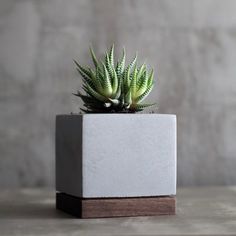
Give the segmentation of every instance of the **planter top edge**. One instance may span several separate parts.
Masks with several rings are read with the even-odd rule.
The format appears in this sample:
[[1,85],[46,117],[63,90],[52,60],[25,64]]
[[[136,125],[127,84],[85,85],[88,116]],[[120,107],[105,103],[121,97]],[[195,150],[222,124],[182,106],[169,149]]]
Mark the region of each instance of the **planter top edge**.
[[153,113],[144,113],[140,114],[134,113],[136,114],[130,113],[94,113],[92,114],[57,114],[56,117],[63,117],[80,116],[163,116],[176,117],[176,114],[169,114]]

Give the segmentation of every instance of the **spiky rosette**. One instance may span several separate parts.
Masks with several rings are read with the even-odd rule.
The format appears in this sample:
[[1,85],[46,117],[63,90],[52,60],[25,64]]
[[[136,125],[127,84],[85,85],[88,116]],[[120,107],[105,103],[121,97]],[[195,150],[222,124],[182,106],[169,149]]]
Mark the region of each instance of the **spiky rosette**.
[[78,71],[82,77],[83,84],[82,87],[85,93],[86,94],[79,92],[75,95],[80,97],[84,103],[85,109],[80,109],[86,113],[99,113],[124,112],[128,113],[141,111],[146,107],[151,106],[155,104],[145,104],[141,103],[149,94],[153,88],[154,83],[153,79],[154,75],[153,69],[149,74],[145,64],[137,68],[137,54],[130,64],[125,68],[125,60],[126,56],[125,49],[123,50],[123,54],[121,59],[117,61],[116,66],[114,63],[114,44],[109,51],[105,53],[105,57],[104,61],[98,61],[92,48],[90,48],[91,55],[95,68],[84,67],[74,60]]

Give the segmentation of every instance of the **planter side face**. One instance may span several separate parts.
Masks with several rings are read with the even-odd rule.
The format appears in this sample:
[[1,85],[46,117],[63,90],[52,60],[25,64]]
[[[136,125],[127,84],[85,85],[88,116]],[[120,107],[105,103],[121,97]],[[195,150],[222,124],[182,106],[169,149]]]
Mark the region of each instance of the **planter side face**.
[[82,116],[74,115],[58,115],[56,118],[56,190],[62,192],[70,194],[77,196],[82,196]]
[[126,197],[171,195],[176,193],[176,116],[151,114],[127,114],[123,115],[115,114],[113,115],[85,115],[83,118],[83,197]]
[[[82,160],[76,167],[75,160],[70,164],[65,164],[71,159],[67,157],[67,161],[63,162],[64,175],[68,175],[67,171],[75,174],[70,174],[70,191],[66,193],[85,198],[114,197],[160,196],[171,195],[176,195],[176,117],[172,115],[146,114],[87,114],[89,115],[76,116],[79,122],[81,119],[82,129],[81,137],[78,137],[81,132],[75,132],[76,137],[72,140],[78,140],[78,144],[82,142],[82,149],[81,153],[76,150],[77,154],[72,157]],[[63,192],[61,188],[56,190]]]

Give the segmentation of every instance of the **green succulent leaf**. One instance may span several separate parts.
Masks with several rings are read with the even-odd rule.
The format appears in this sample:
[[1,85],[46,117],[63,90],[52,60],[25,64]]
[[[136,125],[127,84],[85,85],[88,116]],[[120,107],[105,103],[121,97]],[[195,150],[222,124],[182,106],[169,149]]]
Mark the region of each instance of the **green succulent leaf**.
[[131,90],[130,88],[129,90],[125,96],[125,104],[132,104]]
[[98,61],[92,47],[90,47],[90,51],[93,62],[95,67],[99,66],[98,65]]
[[136,63],[137,59],[137,52],[134,58],[127,68],[128,70],[128,67],[131,71]]
[[100,101],[105,102],[107,101],[106,97],[102,95],[97,92],[90,86],[88,85],[90,84],[86,84],[84,88],[84,89],[90,96],[95,98],[96,99]]
[[97,66],[94,80],[96,81],[96,87],[97,91],[101,94],[103,93],[103,89],[101,80],[100,79],[100,72],[98,68]]
[[137,85],[137,74],[138,70],[137,72],[137,67],[135,66],[132,76],[131,85],[130,84],[131,88],[131,91],[132,99],[136,97],[135,96]]
[[126,55],[124,47],[123,50],[123,55],[121,60],[119,61],[118,61],[116,70],[118,78],[119,77],[121,77],[124,71],[125,61]]
[[136,89],[138,89],[136,93],[136,95],[137,97],[141,95],[147,90],[148,86],[148,74],[146,70],[145,73],[141,80],[139,82],[138,88]]
[[124,93],[125,95],[128,91],[130,87],[131,80],[130,79],[130,69],[128,66],[128,69],[125,74],[124,77]]
[[90,77],[90,73],[89,70],[80,65],[75,59],[74,62],[76,65],[79,71],[80,71],[87,76]]
[[114,67],[114,44],[113,44],[110,50],[109,55],[109,60],[111,64],[112,67]]
[[113,90],[112,97],[116,97],[117,93],[119,88],[118,89],[119,83],[119,82],[116,71],[115,70],[113,66],[112,68],[113,77],[112,90]]
[[122,85],[118,84],[117,90],[114,96],[113,95],[114,99],[119,99],[121,96],[121,86]]
[[144,93],[139,96],[135,99],[135,102],[139,103],[143,101],[149,94],[152,90],[153,89],[153,85],[155,84],[153,84],[149,85],[149,86]]
[[139,80],[145,71],[146,65],[144,64],[146,63],[142,64],[143,65],[139,67],[137,76],[137,80]]
[[139,109],[143,110],[145,108],[150,107],[156,105],[156,103],[152,103],[148,104],[138,104],[134,105],[133,109],[136,110],[141,110]]
[[154,74],[154,70],[152,69],[151,73],[148,79],[148,86],[150,86],[153,82]]
[[103,84],[103,90],[104,88],[103,95],[108,97],[111,96],[112,92],[112,86],[108,71],[107,70],[105,64],[103,63],[104,76],[102,80]]
[[110,62],[109,56],[107,52],[106,54],[105,58],[105,62],[106,68],[109,74],[110,78],[114,77],[113,76],[113,68]]

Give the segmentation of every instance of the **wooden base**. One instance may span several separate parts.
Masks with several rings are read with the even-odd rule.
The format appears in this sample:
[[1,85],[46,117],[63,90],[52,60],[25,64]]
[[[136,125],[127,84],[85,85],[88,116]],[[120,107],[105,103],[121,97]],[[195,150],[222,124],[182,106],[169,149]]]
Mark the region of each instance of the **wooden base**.
[[66,212],[77,217],[82,218],[94,218],[113,217],[136,216],[144,216],[167,215],[174,215],[176,202],[174,196],[159,197],[139,197],[117,198],[80,198],[63,193],[56,193],[56,208]]

